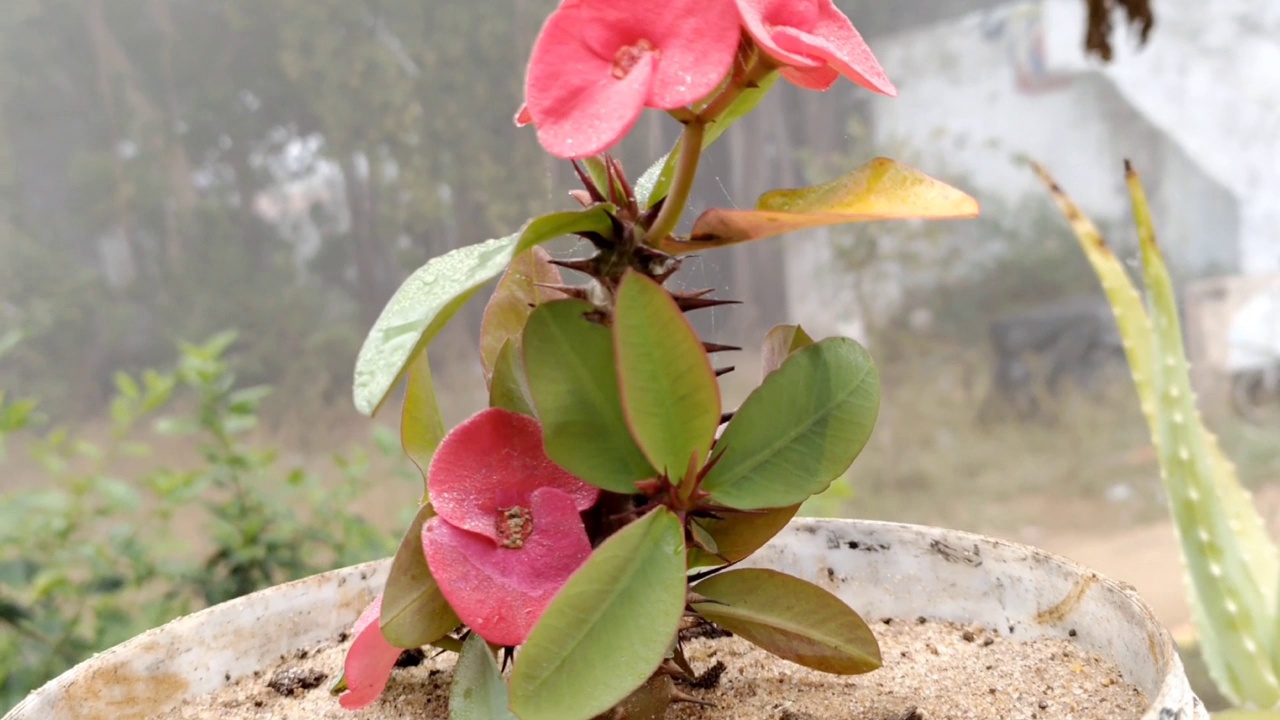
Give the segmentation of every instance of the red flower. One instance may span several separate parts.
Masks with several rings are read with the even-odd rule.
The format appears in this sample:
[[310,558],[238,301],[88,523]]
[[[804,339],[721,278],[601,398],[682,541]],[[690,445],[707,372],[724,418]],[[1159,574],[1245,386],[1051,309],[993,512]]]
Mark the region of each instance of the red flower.
[[722,81],[733,63],[742,30],[731,0],[665,0],[658,2],[627,0],[564,0],[543,26],[532,51],[525,84],[527,117],[536,127],[539,140],[548,153],[564,158],[581,158],[597,154],[615,144],[633,126],[645,106],[664,110],[687,106],[709,95]]
[[512,646],[521,644],[556,592],[589,555],[591,548],[580,513],[593,505],[600,491],[564,471],[544,454],[541,428],[533,418],[491,407],[457,426],[442,442],[431,463],[427,488],[437,515],[423,526],[423,544],[429,567],[446,600],[466,625],[490,643]]
[[834,5],[833,0],[735,0],[747,31],[764,51],[782,66],[781,75],[797,85],[812,90],[827,90],[842,75],[860,86],[878,93],[895,96],[896,90],[869,48],[847,17]]
[[347,689],[339,698],[340,706],[350,710],[359,709],[373,702],[383,691],[394,666],[402,651],[388,642],[382,634],[379,623],[382,597],[380,594],[362,613],[353,626],[352,633],[356,638],[348,651],[345,662],[344,673]]

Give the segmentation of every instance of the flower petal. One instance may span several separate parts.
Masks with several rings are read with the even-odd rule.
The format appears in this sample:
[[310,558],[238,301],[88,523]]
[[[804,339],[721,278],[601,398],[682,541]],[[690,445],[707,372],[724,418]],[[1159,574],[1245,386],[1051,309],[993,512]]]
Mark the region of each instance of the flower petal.
[[872,52],[851,22],[830,0],[737,0],[744,24],[759,46],[777,61],[785,65],[782,75],[803,88],[825,90],[833,83],[836,76],[829,71],[815,72],[809,69],[816,67],[828,68],[869,90],[891,96],[896,96],[896,90]]
[[581,2],[566,2],[548,18],[535,42],[526,74],[525,91],[527,114],[537,129],[539,141],[549,153],[562,158],[579,158],[597,154],[616,143],[635,123],[642,111],[655,60],[650,53],[640,59],[628,74],[620,79],[613,76],[613,58],[617,48],[607,54],[594,52],[583,35],[584,22]]
[[794,67],[821,67],[821,63],[802,54],[793,53],[777,45],[772,37],[778,27],[796,27],[807,30],[817,19],[817,5],[815,0],[736,0],[743,24],[747,31],[761,48],[778,62]]
[[528,508],[531,496],[538,488],[556,488],[570,497],[577,511],[586,510],[593,505],[599,493],[598,489],[581,481],[558,466],[545,455],[541,427],[533,418],[498,408],[489,408],[476,414],[453,429],[444,439],[434,455],[429,469],[428,490],[435,511],[452,525],[498,541],[497,523],[501,510],[517,506]]
[[505,548],[486,537],[458,528],[439,516],[428,521],[423,528],[424,552],[433,575],[447,601],[465,624],[486,640],[495,644],[513,646],[521,644],[557,591],[590,554],[591,546],[573,498],[557,488],[542,488],[532,494],[533,529],[520,549]]
[[783,78],[802,88],[817,91],[825,91],[832,87],[839,78],[841,73],[830,67],[824,66],[812,68],[804,68],[792,66],[784,66],[779,71]]
[[593,50],[611,59],[619,48],[645,41],[657,50],[657,62],[646,100],[646,106],[664,110],[687,106],[701,100],[717,88],[732,67],[741,35],[740,21],[731,0],[665,0],[661,2],[621,2],[617,0],[582,1],[583,33]]
[[667,109],[689,105],[709,94],[720,84],[733,63],[741,30],[730,0],[666,0],[660,3],[626,3],[615,0],[566,0],[548,19],[535,42],[526,77],[526,107],[544,148],[559,157],[578,158],[596,154],[615,144],[633,126],[645,106]]
[[391,645],[382,634],[379,624],[382,597],[380,594],[362,613],[353,626],[352,632],[356,638],[345,657],[344,673],[347,689],[338,700],[342,707],[351,710],[362,708],[375,701],[384,689],[396,662],[403,650]]
[[[831,13],[825,14],[811,33],[805,33],[792,28],[779,28],[773,36],[777,46],[786,50],[820,60],[856,84],[866,89],[892,97],[897,95],[896,89],[869,47],[848,19],[837,9],[831,6]],[[824,0],[825,5],[831,0]]]

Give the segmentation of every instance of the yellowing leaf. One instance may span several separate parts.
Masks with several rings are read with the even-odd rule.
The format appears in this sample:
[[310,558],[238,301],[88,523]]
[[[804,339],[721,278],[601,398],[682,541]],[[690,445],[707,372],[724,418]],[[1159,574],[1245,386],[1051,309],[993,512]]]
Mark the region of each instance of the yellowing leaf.
[[772,191],[761,196],[754,210],[710,209],[697,218],[689,240],[668,239],[661,248],[671,254],[681,254],[768,238],[801,229],[849,223],[897,219],[952,219],[977,217],[979,210],[978,202],[968,195],[919,171],[884,158],[877,158],[856,171],[830,182],[808,188]]

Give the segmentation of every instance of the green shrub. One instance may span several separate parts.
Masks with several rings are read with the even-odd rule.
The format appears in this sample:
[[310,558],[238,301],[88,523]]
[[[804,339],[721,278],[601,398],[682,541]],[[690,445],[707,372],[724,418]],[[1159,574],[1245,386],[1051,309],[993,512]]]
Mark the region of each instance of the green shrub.
[[[46,476],[37,488],[10,490],[0,496],[0,711],[13,705],[31,690],[91,654],[184,613],[284,581],[389,554],[397,541],[349,509],[368,472],[369,457],[337,455],[331,460],[343,479],[335,484],[298,468],[283,468],[275,451],[250,445],[245,434],[255,426],[266,386],[241,387],[224,356],[235,341],[234,333],[222,333],[199,345],[183,344],[177,366],[167,372],[119,373],[110,407],[111,429],[108,439],[92,443],[64,429],[51,429],[25,445]],[[184,468],[154,466],[136,478],[124,479],[111,475],[122,459],[148,457],[157,433],[187,437],[199,450],[199,462]],[[0,394],[0,436],[33,431],[43,423],[35,402]],[[385,435],[375,438],[383,453],[398,454],[397,439]]]

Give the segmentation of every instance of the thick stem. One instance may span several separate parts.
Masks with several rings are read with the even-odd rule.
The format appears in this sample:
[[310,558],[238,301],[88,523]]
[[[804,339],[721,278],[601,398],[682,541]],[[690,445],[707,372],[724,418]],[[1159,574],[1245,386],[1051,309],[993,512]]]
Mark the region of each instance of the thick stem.
[[646,235],[645,244],[654,247],[658,246],[676,227],[690,196],[702,150],[706,127],[705,122],[698,117],[686,125],[680,143],[680,151],[673,180],[668,195],[658,216]]

